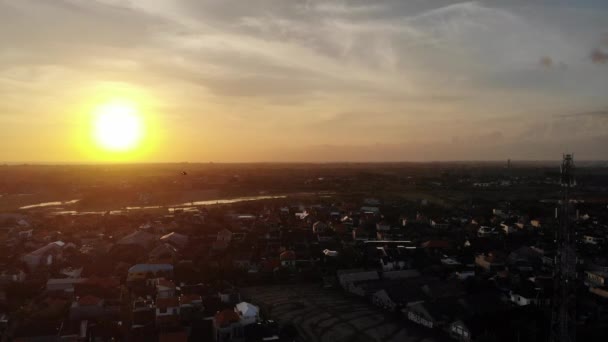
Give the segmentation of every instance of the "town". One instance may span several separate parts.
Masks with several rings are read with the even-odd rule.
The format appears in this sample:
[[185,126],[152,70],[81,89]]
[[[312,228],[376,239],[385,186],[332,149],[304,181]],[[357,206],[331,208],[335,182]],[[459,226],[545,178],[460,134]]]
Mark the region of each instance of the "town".
[[567,207],[569,227],[576,234],[576,333],[580,341],[600,341],[608,329],[608,172],[606,165],[580,162],[575,170],[576,181],[567,204],[563,203],[559,162],[508,162],[489,163],[297,164],[186,164],[119,166],[0,166],[0,333],[3,341],[523,341],[546,341],[550,337],[558,246],[556,239],[560,207]]

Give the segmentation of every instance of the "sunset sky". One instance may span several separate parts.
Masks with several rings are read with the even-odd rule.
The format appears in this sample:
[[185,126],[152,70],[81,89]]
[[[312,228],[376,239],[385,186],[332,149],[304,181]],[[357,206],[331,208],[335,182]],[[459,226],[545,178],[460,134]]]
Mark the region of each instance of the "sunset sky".
[[[256,0],[0,0],[0,162],[132,162],[371,161],[477,160],[490,159],[559,159],[562,152],[574,152],[578,159],[608,159],[608,2],[604,0],[494,0],[467,2],[440,0],[378,0],[374,1]],[[129,153],[103,151],[91,141],[92,116],[99,107],[116,100],[132,103],[145,126],[145,135],[139,147]]]

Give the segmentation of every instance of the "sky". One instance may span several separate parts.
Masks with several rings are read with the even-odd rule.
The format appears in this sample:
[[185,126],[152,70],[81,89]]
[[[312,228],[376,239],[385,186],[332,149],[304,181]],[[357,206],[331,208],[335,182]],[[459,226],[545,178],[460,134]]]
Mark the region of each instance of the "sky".
[[[320,0],[0,0],[0,162],[85,162],[110,161],[158,162],[285,162],[474,160],[527,159],[558,160],[563,152],[573,152],[578,159],[608,159],[608,2],[601,0],[493,0],[464,2],[443,0],[324,1]],[[99,151],[88,144],[91,112],[104,103],[116,98],[135,102],[146,122],[146,139],[136,153],[121,156]]]

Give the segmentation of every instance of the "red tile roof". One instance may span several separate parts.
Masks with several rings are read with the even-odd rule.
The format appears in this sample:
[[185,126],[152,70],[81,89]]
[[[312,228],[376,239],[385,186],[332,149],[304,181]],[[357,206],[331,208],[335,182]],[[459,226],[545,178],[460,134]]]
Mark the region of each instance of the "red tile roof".
[[200,295],[192,294],[188,295],[182,295],[180,298],[180,304],[191,304],[195,301],[202,301],[202,299]]
[[217,325],[221,327],[230,325],[230,324],[238,322],[240,318],[236,312],[232,310],[228,309],[222,310],[224,311],[218,312],[215,316],[215,320]]
[[102,300],[99,298],[91,295],[87,295],[78,299],[78,304],[84,306],[88,306],[99,305]]
[[172,281],[168,280],[163,278],[164,279],[160,279],[157,281],[157,285],[159,286],[171,288],[175,288],[176,286]]
[[296,258],[295,252],[291,251],[292,250],[287,250],[280,254],[280,260],[295,260]]
[[179,306],[179,302],[178,298],[174,297],[170,297],[172,298],[159,298],[156,300],[156,304],[157,308],[164,308],[177,307]]

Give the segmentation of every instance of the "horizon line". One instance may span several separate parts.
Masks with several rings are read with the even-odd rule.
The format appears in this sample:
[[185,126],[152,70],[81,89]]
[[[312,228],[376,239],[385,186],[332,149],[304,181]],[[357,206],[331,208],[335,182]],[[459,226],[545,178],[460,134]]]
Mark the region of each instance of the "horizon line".
[[[162,165],[173,164],[177,165],[182,164],[197,164],[201,165],[206,164],[231,165],[244,164],[311,164],[316,165],[347,164],[421,164],[444,163],[505,163],[509,161],[512,163],[522,162],[527,163],[558,162],[562,159],[447,159],[443,160],[411,160],[389,161],[350,161],[346,160],[342,161],[218,161],[156,161],[127,161],[123,162],[117,161],[70,162],[17,161],[0,161],[0,166],[80,166],[103,165]],[[608,159],[579,159],[577,162],[589,163],[608,162]]]

